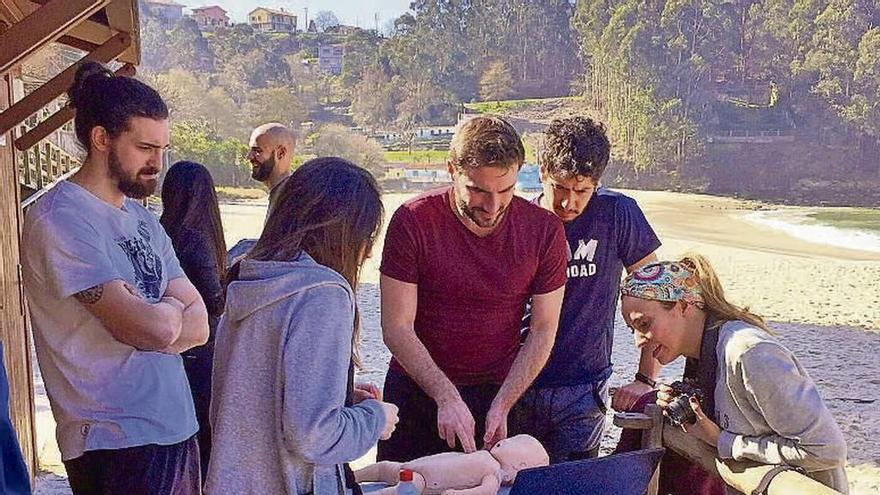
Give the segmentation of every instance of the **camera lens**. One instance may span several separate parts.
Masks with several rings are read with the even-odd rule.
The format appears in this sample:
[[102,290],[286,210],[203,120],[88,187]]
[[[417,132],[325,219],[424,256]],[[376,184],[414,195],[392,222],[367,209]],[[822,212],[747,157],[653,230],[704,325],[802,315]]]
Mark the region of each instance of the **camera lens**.
[[680,426],[684,424],[694,424],[696,421],[696,416],[689,402],[690,396],[686,395],[679,395],[670,402],[666,409],[666,414],[671,425]]

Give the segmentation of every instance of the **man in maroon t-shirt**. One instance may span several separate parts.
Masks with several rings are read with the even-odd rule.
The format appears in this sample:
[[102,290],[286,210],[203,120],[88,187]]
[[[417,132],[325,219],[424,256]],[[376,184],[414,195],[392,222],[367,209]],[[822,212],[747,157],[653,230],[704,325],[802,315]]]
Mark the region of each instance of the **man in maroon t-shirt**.
[[[478,117],[462,124],[451,141],[448,166],[453,186],[431,191],[407,202],[396,211],[388,227],[381,267],[381,298],[383,338],[394,356],[385,384],[385,399],[400,407],[400,419],[395,436],[379,444],[378,459],[405,461],[455,448],[456,440],[466,453],[476,450],[478,437],[487,448],[507,436],[507,414],[545,364],[554,342],[566,280],[568,249],[561,221],[552,213],[513,195],[518,171],[524,160],[524,148],[513,126],[497,117]],[[528,300],[532,299],[531,333],[520,347],[521,319]]]

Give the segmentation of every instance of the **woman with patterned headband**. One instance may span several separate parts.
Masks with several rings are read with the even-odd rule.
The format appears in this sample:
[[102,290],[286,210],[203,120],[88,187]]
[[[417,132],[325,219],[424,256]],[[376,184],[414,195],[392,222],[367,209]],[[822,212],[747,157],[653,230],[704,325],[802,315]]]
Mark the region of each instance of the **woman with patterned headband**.
[[[842,432],[826,407],[814,383],[791,352],[779,343],[761,317],[727,301],[717,275],[706,259],[693,254],[674,262],[666,261],[647,265],[627,276],[621,286],[622,312],[626,322],[634,332],[637,347],[650,349],[656,360],[665,365],[684,355],[687,359],[685,377],[703,391],[701,400],[690,398],[690,406],[695,413],[694,423],[681,426],[686,432],[716,448],[721,459],[746,460],[797,467],[816,480],[843,493],[849,493],[845,471],[846,447]],[[661,384],[657,402],[664,410],[676,396],[671,387]]]

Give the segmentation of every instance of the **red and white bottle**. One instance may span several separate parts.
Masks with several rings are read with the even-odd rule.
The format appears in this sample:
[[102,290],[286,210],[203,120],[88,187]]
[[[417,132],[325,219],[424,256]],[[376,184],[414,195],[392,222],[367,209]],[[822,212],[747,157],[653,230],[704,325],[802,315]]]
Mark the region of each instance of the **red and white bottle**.
[[413,481],[413,472],[408,469],[401,469],[399,473],[399,480],[395,492],[396,495],[420,495],[420,492]]

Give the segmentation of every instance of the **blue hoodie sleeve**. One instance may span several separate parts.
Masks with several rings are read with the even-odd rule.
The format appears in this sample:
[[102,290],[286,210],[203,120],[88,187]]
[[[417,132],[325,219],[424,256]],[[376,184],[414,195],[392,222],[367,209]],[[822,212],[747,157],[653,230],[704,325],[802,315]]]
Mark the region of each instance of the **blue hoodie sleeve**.
[[301,302],[294,309],[284,350],[282,379],[284,392],[282,408],[284,437],[288,447],[309,463],[327,465],[349,462],[362,456],[377,443],[385,422],[384,413],[380,404],[372,399],[351,407],[344,407],[350,360],[354,317],[354,306],[351,294],[346,288],[338,284],[326,284],[303,290]]

